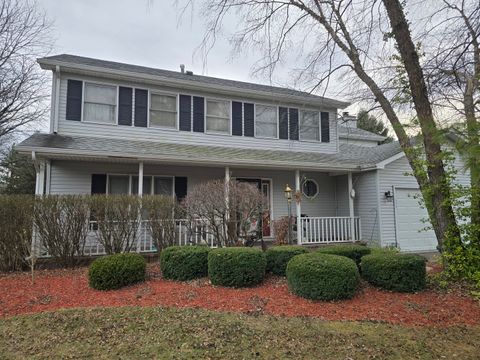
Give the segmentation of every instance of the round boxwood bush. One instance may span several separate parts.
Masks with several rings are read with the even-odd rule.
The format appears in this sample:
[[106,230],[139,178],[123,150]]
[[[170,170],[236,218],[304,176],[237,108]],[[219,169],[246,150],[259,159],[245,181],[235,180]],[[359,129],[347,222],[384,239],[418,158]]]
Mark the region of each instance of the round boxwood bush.
[[206,277],[208,273],[208,254],[210,249],[205,246],[172,246],[163,249],[160,255],[160,265],[163,277],[167,279],[178,280],[183,281],[197,278]]
[[403,292],[414,292],[424,289],[426,284],[426,259],[418,255],[406,254],[384,253],[378,253],[369,255],[363,257],[361,263],[362,276],[370,283],[388,290]]
[[276,275],[285,276],[286,267],[291,258],[297,255],[306,253],[307,251],[304,247],[298,246],[275,246],[268,248],[265,253],[267,262],[266,272],[271,272]]
[[355,261],[358,267],[362,257],[371,253],[371,249],[367,247],[362,245],[350,244],[341,244],[337,245],[322,247],[317,250],[319,253],[335,255],[344,256],[349,258]]
[[88,274],[89,284],[92,288],[99,290],[105,290],[116,289],[145,280],[146,261],[141,255],[132,253],[125,253],[106,256],[96,259],[90,266]]
[[256,285],[262,281],[265,275],[266,261],[265,255],[260,249],[254,248],[233,247],[229,248],[219,248],[210,251],[208,255],[208,274],[212,284],[217,285],[231,287],[243,287]]
[[347,257],[314,252],[296,256],[291,259],[287,266],[286,272],[289,289],[295,294],[302,297],[315,300],[334,300],[350,298],[354,296],[359,283],[360,276],[355,262]]

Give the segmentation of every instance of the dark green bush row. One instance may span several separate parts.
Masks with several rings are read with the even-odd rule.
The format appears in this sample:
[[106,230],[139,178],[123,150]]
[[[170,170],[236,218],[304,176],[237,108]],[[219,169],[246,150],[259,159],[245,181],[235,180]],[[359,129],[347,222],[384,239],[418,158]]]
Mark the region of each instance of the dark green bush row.
[[164,249],[160,255],[160,265],[162,272],[164,278],[168,279],[184,281],[208,276],[208,255],[210,248],[203,246],[172,246]]
[[295,294],[309,299],[318,300],[335,300],[349,298],[353,297],[358,286],[360,276],[356,265],[354,261],[345,257],[314,252],[295,256],[288,264],[286,272],[289,289]]
[[232,247],[230,248],[219,248],[210,251],[208,255],[208,275],[213,285],[218,285],[232,287],[239,287],[252,286],[260,283],[264,279],[266,264],[266,258],[264,253],[259,249],[254,248]]
[[323,247],[317,250],[319,253],[335,255],[344,256],[349,258],[355,261],[358,267],[362,257],[366,255],[370,254],[371,250],[367,247],[362,245],[346,244],[342,244],[340,245],[336,245]]
[[308,252],[304,247],[298,246],[274,246],[267,249],[266,253],[267,266],[265,271],[270,272],[276,275],[285,276],[287,264],[294,256]]
[[369,255],[363,257],[361,263],[362,276],[370,283],[388,290],[403,292],[414,292],[424,289],[426,284],[426,259],[418,255],[386,253],[377,253]]
[[89,279],[89,285],[93,288],[99,290],[105,290],[116,289],[145,280],[146,261],[141,255],[132,253],[125,253],[101,257],[95,260],[90,266],[88,275]]

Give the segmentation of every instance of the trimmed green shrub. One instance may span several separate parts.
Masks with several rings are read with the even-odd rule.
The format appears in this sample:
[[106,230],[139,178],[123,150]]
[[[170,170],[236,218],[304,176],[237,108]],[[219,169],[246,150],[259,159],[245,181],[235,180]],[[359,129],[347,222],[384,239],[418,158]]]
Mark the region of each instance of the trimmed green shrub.
[[349,258],[355,261],[358,267],[362,257],[371,253],[371,249],[367,247],[362,245],[348,244],[341,244],[337,245],[322,247],[317,250],[319,253],[335,255],[344,256]]
[[231,287],[244,287],[256,285],[262,281],[265,275],[266,261],[265,255],[261,250],[256,248],[232,247],[228,248],[219,248],[210,251],[208,255],[208,274],[213,285],[217,285]]
[[424,289],[426,284],[426,259],[418,255],[406,254],[384,253],[378,253],[369,255],[363,257],[361,263],[362,276],[370,283],[388,290],[403,292],[414,292]]
[[314,252],[295,256],[290,260],[287,266],[286,272],[288,284],[290,291],[297,295],[308,299],[319,300],[335,300],[349,298],[353,297],[358,286],[360,277],[358,269],[354,261],[346,257]]
[[105,290],[116,289],[145,280],[146,261],[141,255],[132,253],[121,253],[123,254],[118,254],[106,256],[96,259],[90,266],[88,274],[89,280],[89,285],[93,288],[99,290]]
[[184,281],[208,276],[208,255],[210,248],[203,246],[172,246],[164,249],[160,255],[160,265],[162,272],[164,278],[168,279]]
[[300,254],[306,253],[308,251],[306,249],[300,246],[274,246],[267,249],[265,253],[267,262],[266,271],[271,272],[276,275],[285,276],[287,264],[291,259],[293,257]]

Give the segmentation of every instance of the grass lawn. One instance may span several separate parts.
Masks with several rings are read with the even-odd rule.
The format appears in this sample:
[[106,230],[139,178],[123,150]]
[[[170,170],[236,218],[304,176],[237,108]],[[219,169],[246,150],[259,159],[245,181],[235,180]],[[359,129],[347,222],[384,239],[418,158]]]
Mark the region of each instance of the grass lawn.
[[290,358],[323,359],[434,359],[442,358],[479,359],[480,327],[451,327],[447,328],[413,327],[367,322],[326,322],[310,318],[287,318],[267,316],[255,316],[194,309],[179,309],[124,307],[118,308],[75,309],[0,319],[0,358],[136,358],[185,359],[282,359]]

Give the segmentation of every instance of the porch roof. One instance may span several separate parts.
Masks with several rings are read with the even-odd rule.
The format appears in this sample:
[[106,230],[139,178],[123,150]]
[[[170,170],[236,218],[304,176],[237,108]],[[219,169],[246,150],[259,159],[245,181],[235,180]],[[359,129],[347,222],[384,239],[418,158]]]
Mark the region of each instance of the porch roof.
[[48,158],[71,158],[94,159],[110,161],[122,161],[169,162],[177,164],[189,164],[227,166],[241,166],[270,168],[303,169],[326,171],[360,171],[376,168],[376,164],[389,158],[402,151],[396,142],[373,147],[364,147],[355,145],[341,144],[339,152],[334,154],[307,152],[256,149],[184,144],[161,142],[116,139],[101,137],[67,136],[55,134],[47,134],[35,133],[15,147],[19,152],[28,153],[35,151],[36,156]]

